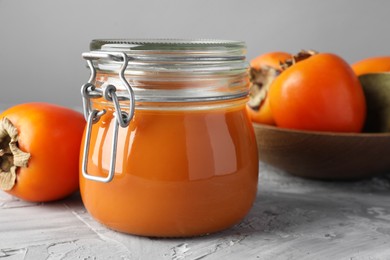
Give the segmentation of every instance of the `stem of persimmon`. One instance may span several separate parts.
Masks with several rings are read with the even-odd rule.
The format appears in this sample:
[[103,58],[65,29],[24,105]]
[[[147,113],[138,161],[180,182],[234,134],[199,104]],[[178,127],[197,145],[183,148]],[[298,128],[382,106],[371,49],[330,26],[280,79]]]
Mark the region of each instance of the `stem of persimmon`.
[[19,149],[18,144],[18,131],[14,125],[7,118],[3,118],[0,122],[0,188],[6,191],[12,189],[16,183],[16,171],[18,167],[27,167],[28,162],[31,156],[29,153],[24,152]]

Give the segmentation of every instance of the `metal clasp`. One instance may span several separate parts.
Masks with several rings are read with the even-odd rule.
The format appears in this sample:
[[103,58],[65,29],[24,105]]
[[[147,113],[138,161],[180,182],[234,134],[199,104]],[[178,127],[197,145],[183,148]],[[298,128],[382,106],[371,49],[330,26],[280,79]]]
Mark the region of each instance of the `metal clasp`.
[[[82,157],[82,174],[85,179],[106,183],[111,181],[115,174],[115,166],[117,149],[118,133],[119,125],[123,128],[127,127],[134,116],[135,104],[135,99],[133,90],[125,77],[125,73],[128,63],[128,56],[122,52],[90,52],[82,54],[82,57],[87,60],[87,63],[91,71],[90,77],[87,83],[82,86],[81,91],[83,99],[83,105],[84,115],[87,122],[86,134],[84,144],[84,149]],[[109,172],[106,177],[95,176],[88,173],[87,171],[89,151],[90,142],[92,129],[92,125],[98,122],[102,116],[107,112],[104,109],[100,110],[92,109],[92,104],[91,99],[101,97],[114,104],[115,113],[114,116],[115,120],[113,132],[113,137],[111,149],[111,154]],[[129,103],[129,112],[122,110],[116,92],[117,88],[113,85],[108,85],[102,89],[97,89],[94,83],[96,76],[96,71],[93,62],[93,60],[105,59],[122,62],[119,72],[119,77],[121,81],[128,93]]]

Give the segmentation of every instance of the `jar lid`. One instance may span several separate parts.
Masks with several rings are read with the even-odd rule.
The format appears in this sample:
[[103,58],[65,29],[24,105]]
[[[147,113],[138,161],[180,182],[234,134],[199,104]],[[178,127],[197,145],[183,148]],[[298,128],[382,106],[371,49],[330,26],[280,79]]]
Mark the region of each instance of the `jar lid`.
[[[246,97],[248,93],[247,75],[249,64],[245,59],[246,47],[245,43],[241,41],[217,40],[153,39],[95,39],[90,42],[90,53],[84,53],[83,57],[90,60],[93,66],[99,71],[110,74],[115,74],[122,69],[123,62],[112,54],[118,54],[126,55],[128,60],[124,73],[135,94],[135,99],[139,101],[158,102],[162,101],[169,102],[219,100]],[[110,77],[104,84],[120,85],[119,80],[114,77]],[[120,92],[120,86],[118,95],[127,95]],[[104,55],[108,55],[112,58],[106,59]]]
[[[127,74],[142,74],[143,71],[149,71],[165,73],[198,72],[204,73],[209,72],[213,73],[218,71],[223,72],[234,70],[245,70],[249,66],[245,60],[246,44],[240,41],[220,40],[194,40],[172,39],[94,39],[90,44],[90,48],[91,52],[125,52],[129,58],[128,69]],[[114,71],[118,69],[118,63],[101,60],[95,63],[99,69],[107,71]]]

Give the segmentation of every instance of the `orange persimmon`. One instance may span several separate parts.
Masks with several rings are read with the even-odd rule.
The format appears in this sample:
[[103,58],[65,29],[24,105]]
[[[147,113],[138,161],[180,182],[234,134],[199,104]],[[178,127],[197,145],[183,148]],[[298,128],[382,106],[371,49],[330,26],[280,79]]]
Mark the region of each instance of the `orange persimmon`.
[[379,56],[375,57],[372,57],[361,60],[354,63],[351,66],[357,76],[370,73],[386,72],[390,72],[390,56]]
[[250,61],[251,70],[250,73],[251,81],[250,96],[250,100],[247,105],[247,112],[249,116],[253,122],[273,125],[275,124],[269,104],[267,97],[268,88],[270,84],[274,79],[279,74],[282,69],[279,65],[292,57],[290,53],[284,52],[268,52],[257,57]]
[[42,202],[55,200],[63,198],[78,190],[79,184],[79,173],[78,169],[80,145],[85,123],[83,115],[71,109],[47,103],[27,103],[14,106],[3,112],[0,116],[0,188],[10,194],[27,201]]
[[250,63],[251,68],[257,69],[261,69],[265,67],[270,67],[274,68],[278,70],[281,70],[281,63],[282,63],[286,60],[291,59],[292,55],[289,53],[285,52],[275,51],[276,52],[271,52],[265,53],[251,60]]
[[272,112],[277,126],[294,129],[324,131],[341,132],[359,132],[362,130],[366,114],[366,106],[365,99],[362,87],[357,77],[349,65],[341,58],[335,54],[325,53],[319,53],[299,60],[283,71],[273,82],[270,88],[268,95]]

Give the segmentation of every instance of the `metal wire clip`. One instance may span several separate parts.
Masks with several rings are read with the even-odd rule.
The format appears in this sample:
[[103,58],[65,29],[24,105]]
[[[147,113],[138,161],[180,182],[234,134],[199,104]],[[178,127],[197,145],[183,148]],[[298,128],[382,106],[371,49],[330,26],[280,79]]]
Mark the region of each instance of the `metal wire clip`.
[[[86,134],[84,144],[84,149],[82,159],[82,173],[84,178],[95,181],[106,183],[110,182],[113,178],[115,174],[115,166],[117,150],[118,130],[120,125],[123,129],[128,126],[133,117],[135,108],[135,99],[133,90],[125,77],[125,73],[128,63],[128,56],[123,52],[88,52],[81,55],[86,60],[91,72],[88,82],[82,86],[81,93],[83,100],[83,109],[85,118],[87,122]],[[106,113],[106,109],[99,110],[93,109],[91,99],[96,98],[103,98],[112,103],[113,101],[115,112],[114,116],[115,120],[113,134],[109,172],[106,177],[95,176],[90,174],[87,172],[88,160],[92,129],[92,125],[98,122],[102,116]],[[119,72],[119,77],[128,94],[129,102],[129,112],[122,110],[116,92],[117,88],[113,85],[108,85],[102,89],[97,89],[94,84],[96,77],[96,70],[92,61],[100,59],[105,59],[120,62],[122,62]]]

